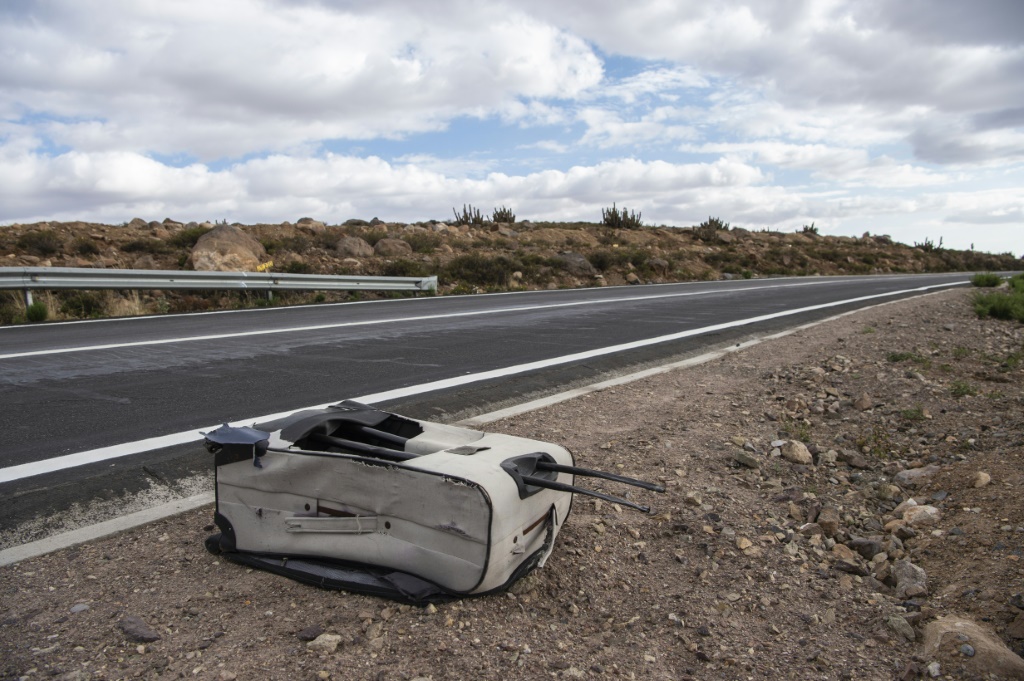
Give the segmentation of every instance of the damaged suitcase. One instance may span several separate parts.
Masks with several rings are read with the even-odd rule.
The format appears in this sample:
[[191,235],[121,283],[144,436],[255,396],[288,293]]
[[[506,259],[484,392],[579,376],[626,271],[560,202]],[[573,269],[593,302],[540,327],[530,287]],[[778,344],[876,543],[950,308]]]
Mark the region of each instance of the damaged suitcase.
[[569,450],[550,443],[415,420],[349,401],[323,409],[303,411],[256,428],[222,427],[206,435],[205,447],[215,455],[217,534],[207,539],[207,548],[229,560],[325,587],[378,595],[415,604],[500,591],[545,561],[571,509],[573,493],[589,495],[646,512],[650,509],[630,501],[574,486],[575,475],[595,477],[663,492],[663,486],[575,466]]

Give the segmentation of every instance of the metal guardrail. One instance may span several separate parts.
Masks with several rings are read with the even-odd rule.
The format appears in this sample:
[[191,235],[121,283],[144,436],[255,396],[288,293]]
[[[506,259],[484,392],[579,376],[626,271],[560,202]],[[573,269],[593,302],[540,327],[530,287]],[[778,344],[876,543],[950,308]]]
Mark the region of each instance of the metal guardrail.
[[32,291],[64,289],[88,290],[109,289],[136,290],[183,290],[187,289],[220,290],[264,290],[270,292],[284,290],[307,290],[436,291],[438,277],[391,277],[375,276],[294,274],[267,272],[209,272],[187,271],[33,267],[0,268],[0,289],[21,289],[24,293],[26,305],[32,305]]

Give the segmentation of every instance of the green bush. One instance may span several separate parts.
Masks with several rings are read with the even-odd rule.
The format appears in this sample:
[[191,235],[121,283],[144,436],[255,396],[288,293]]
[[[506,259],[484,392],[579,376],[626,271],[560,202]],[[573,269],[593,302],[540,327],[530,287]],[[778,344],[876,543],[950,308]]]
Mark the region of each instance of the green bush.
[[1011,293],[992,292],[986,293],[976,293],[973,299],[973,306],[976,313],[980,318],[990,317],[1005,320],[1016,320],[1024,323],[1024,293],[1020,293],[1016,290]]
[[998,287],[1002,282],[1002,278],[998,275],[991,273],[980,273],[973,276],[971,280],[972,285],[976,287]]
[[382,268],[382,276],[409,277],[425,277],[433,275],[435,268],[428,264],[404,259],[398,259],[384,264]]
[[191,228],[187,228],[174,234],[168,239],[168,243],[174,247],[183,248],[190,248],[194,247],[199,238],[213,229],[197,226]]
[[953,397],[959,398],[967,396],[976,396],[978,393],[975,387],[964,381],[955,381],[950,384],[950,392]]
[[376,245],[376,243],[383,239],[388,238],[388,233],[386,229],[373,229],[363,233],[362,238],[372,247]]
[[296,260],[294,260],[287,263],[287,264],[284,268],[284,272],[291,274],[309,274],[313,272],[312,266],[305,262]]
[[23,318],[22,314],[17,304],[7,300],[0,300],[0,324],[13,324],[22,320]]
[[591,265],[599,271],[605,272],[615,267],[623,264],[622,254],[614,251],[601,250],[599,251],[593,251],[586,256]]
[[100,317],[105,312],[105,302],[104,297],[101,292],[95,291],[75,291],[66,297],[63,301],[61,307],[62,313],[68,316],[82,318]]
[[125,252],[142,252],[156,254],[167,252],[169,248],[165,242],[158,239],[148,238],[144,238],[131,241],[122,245],[121,250]]
[[80,255],[86,256],[91,255],[97,255],[101,252],[99,246],[90,238],[83,237],[75,240],[72,245],[72,251]]
[[408,243],[414,252],[426,254],[433,253],[442,243],[442,239],[438,235],[427,232],[411,232],[400,237]]
[[511,280],[512,274],[516,269],[516,263],[505,256],[488,257],[477,254],[470,254],[455,258],[444,267],[442,274],[446,281],[453,282],[460,282],[470,285],[504,287],[508,286]]
[[18,238],[17,243],[18,248],[38,256],[50,256],[60,251],[63,245],[63,243],[59,235],[51,230],[33,230],[23,234]]
[[29,322],[36,323],[43,322],[48,318],[49,312],[47,305],[40,301],[36,301],[27,307],[26,312],[26,317]]

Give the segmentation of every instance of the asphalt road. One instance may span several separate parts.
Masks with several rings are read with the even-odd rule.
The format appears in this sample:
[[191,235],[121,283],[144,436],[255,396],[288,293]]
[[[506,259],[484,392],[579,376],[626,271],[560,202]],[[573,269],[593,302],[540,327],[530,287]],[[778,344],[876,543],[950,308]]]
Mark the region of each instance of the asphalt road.
[[[148,475],[171,477],[198,464],[195,444],[160,449],[137,446],[135,455],[48,472],[31,466],[65,457],[232,421],[257,420],[262,416],[358,397],[424,418],[512,401],[641,364],[700,351],[703,347],[922,292],[923,288],[968,282],[970,275],[962,274],[792,278],[411,299],[0,328],[0,498],[24,500],[41,492],[60,506],[79,494],[111,493],[145,483],[113,483],[110,471],[146,470]],[[7,520],[40,512],[27,503]]]

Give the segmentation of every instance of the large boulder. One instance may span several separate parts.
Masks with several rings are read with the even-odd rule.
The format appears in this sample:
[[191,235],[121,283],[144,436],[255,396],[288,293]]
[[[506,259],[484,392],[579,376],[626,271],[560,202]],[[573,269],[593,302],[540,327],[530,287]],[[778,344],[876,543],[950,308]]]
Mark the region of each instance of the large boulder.
[[573,252],[560,252],[557,257],[563,264],[563,268],[568,274],[578,277],[591,277],[598,273],[593,265],[581,254]]
[[374,255],[374,248],[362,238],[350,236],[340,238],[336,245],[336,250],[341,257],[350,257],[355,258],[366,257],[370,257]]
[[296,224],[297,226],[306,230],[312,233],[321,233],[327,230],[324,222],[308,217],[303,217],[298,220]]
[[405,240],[390,238],[386,238],[378,241],[374,247],[374,253],[379,256],[386,257],[398,257],[408,255],[413,252],[412,248]]
[[199,238],[189,257],[189,263],[195,271],[255,271],[267,254],[261,243],[234,225],[221,224]]

